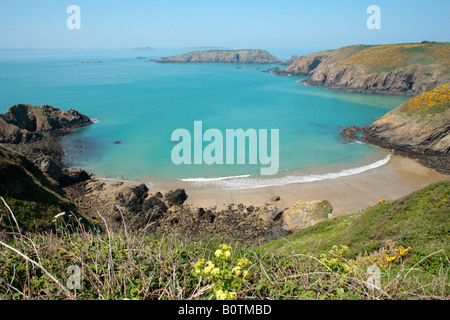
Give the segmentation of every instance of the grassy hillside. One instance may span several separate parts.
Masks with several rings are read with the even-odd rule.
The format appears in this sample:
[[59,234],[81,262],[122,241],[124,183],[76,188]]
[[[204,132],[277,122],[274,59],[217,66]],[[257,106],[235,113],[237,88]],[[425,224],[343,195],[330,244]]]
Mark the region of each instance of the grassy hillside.
[[413,254],[410,258],[410,263],[416,262],[425,256],[441,249],[450,257],[450,181],[446,180],[429,186],[406,197],[393,201],[387,201],[351,214],[341,216],[325,221],[306,229],[299,231],[285,239],[276,240],[263,246],[264,250],[290,252],[298,250],[308,250],[314,248],[321,250],[326,250],[334,245],[344,245],[350,248],[352,257],[378,250],[387,242],[392,241],[403,247],[411,247]]
[[366,72],[371,73],[387,72],[402,69],[406,70],[409,67],[415,65],[427,65],[436,64],[440,65],[443,73],[448,74],[450,71],[450,43],[425,43],[423,44],[415,43],[405,44],[394,44],[384,45],[364,46],[360,45],[354,46],[354,53],[347,57],[339,61],[339,65],[356,65],[362,67]]
[[[112,233],[105,225],[107,232],[100,234],[81,230],[77,233],[69,233],[60,228],[54,234],[35,234],[21,239],[17,234],[7,242],[0,240],[0,295],[5,299],[247,299],[255,300],[274,299],[444,299],[450,295],[449,277],[450,231],[449,207],[450,181],[443,181],[395,201],[382,203],[364,210],[322,222],[285,238],[260,246],[254,243],[251,247],[237,240],[222,238],[218,235],[200,235],[194,238],[170,232],[163,235],[125,232]],[[368,285],[369,267],[374,265],[380,267],[380,287],[374,288]],[[70,288],[72,272],[67,271],[71,265],[80,268],[80,280],[78,289]]]

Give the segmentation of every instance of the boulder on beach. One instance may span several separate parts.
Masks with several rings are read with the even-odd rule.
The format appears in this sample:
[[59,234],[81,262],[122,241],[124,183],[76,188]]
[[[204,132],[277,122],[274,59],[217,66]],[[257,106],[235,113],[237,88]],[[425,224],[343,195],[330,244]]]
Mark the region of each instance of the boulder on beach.
[[330,202],[326,200],[314,200],[312,201],[304,202],[298,201],[292,206],[283,212],[281,217],[282,221],[282,226],[283,230],[291,232],[295,232],[315,224],[322,221],[333,217],[332,210],[333,210],[332,206]]

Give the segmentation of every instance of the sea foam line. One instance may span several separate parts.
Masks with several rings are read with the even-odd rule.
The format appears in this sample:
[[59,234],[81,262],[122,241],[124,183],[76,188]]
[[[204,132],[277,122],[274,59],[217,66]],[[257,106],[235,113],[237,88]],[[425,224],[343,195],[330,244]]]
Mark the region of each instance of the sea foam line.
[[219,177],[215,178],[191,178],[181,179],[181,181],[192,182],[204,182],[217,181],[231,179],[242,178],[246,178],[251,176],[249,175],[240,175],[236,176]]
[[196,178],[182,179],[182,181],[187,181],[199,186],[207,186],[209,187],[214,186],[223,189],[233,190],[248,189],[276,186],[280,186],[297,183],[301,183],[327,180],[354,175],[379,167],[387,163],[390,159],[390,154],[383,159],[367,165],[359,167],[347,169],[334,173],[318,174],[314,174],[302,176],[296,176],[292,175],[284,177],[268,179],[252,178],[249,175],[241,176],[214,178]]

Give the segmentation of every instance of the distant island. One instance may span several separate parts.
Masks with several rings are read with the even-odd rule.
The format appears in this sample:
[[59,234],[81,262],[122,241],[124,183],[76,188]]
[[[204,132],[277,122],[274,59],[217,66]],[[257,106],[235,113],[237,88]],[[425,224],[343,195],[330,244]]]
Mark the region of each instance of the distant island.
[[179,55],[164,57],[159,60],[149,60],[158,63],[203,63],[207,62],[224,63],[240,63],[263,64],[272,64],[281,62],[280,60],[265,50],[259,49],[246,49],[242,50],[216,50],[194,51]]
[[322,85],[334,89],[341,89],[346,91],[409,96],[418,95],[450,82],[450,61],[449,57],[450,43],[425,42],[419,43],[407,43],[380,45],[354,45],[332,50],[327,50],[298,57],[294,57],[282,64],[287,66],[282,70],[275,68],[274,73],[281,75],[307,76],[306,83],[312,85]]
[[138,48],[134,48],[131,50],[136,51],[148,51],[155,50],[151,47],[136,47]]

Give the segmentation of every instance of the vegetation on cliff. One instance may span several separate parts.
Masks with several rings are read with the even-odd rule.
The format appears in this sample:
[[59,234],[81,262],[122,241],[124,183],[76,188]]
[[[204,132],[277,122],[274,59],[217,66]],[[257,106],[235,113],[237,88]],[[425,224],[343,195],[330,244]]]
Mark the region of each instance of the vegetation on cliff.
[[[448,116],[446,118],[450,118],[450,115],[446,114],[450,109],[450,83],[448,83],[435,89],[418,96],[412,98],[407,101],[400,106],[399,107],[396,112],[405,112],[409,116],[420,116],[425,117],[428,113],[433,115],[437,113]],[[441,120],[445,120],[442,117]]]

